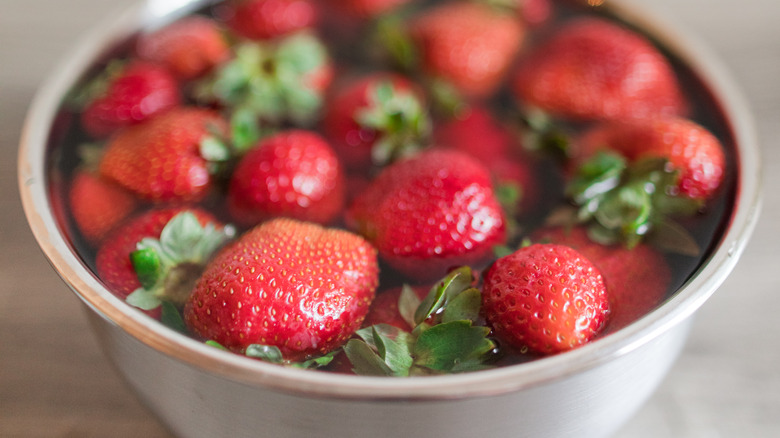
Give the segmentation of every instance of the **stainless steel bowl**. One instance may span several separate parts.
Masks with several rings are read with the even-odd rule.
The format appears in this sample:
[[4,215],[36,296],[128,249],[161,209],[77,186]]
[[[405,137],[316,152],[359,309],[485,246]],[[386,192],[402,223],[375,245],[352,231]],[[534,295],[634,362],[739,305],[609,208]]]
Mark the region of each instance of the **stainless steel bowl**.
[[613,2],[609,7],[624,19],[638,26],[691,68],[711,92],[724,113],[737,148],[737,188],[734,209],[723,234],[696,274],[668,301],[636,323],[574,351],[520,365],[461,375],[400,379],[362,377],[289,369],[220,351],[168,329],[126,305],[101,284],[75,254],[55,220],[48,190],[47,162],[52,125],[67,92],[102,55],[140,29],[159,25],[209,2],[193,0],[147,0],[92,30],[63,62],[38,93],[28,114],[19,151],[19,185],[27,218],[41,248],[62,278],[83,302],[90,321],[108,357],[138,395],[173,433],[189,437],[309,437],[313,436],[374,437],[446,436],[537,437],[608,437],[636,411],[656,388],[683,349],[694,313],[720,285],[738,260],[757,220],[760,207],[760,169],[757,143],[748,109],[722,67],[700,44],[627,1]]

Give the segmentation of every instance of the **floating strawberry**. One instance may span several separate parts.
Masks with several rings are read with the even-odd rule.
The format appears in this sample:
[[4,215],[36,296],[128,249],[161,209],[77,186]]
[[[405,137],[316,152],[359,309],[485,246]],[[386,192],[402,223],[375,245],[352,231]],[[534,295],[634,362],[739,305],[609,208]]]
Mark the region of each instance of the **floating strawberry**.
[[98,138],[104,138],[121,128],[139,123],[179,105],[181,100],[178,82],[167,69],[157,64],[141,61],[136,61],[125,64],[114,64],[106,69],[105,74],[90,83],[79,99],[86,101],[81,117],[82,126],[89,135]]
[[233,351],[244,353],[249,347],[279,353],[287,361],[297,361],[329,353],[348,339],[360,326],[368,310],[378,283],[378,269],[375,250],[363,239],[347,231],[323,228],[317,225],[289,219],[274,219],[252,229],[218,255],[206,268],[184,309],[184,320],[193,333],[202,338],[215,341]]
[[217,222],[211,214],[196,208],[177,207],[150,210],[129,219],[109,234],[97,253],[95,262],[97,275],[111,292],[140,308],[154,314],[162,302],[168,302],[177,307],[181,306],[188,295],[203,266],[215,250],[233,236],[233,229]]
[[711,198],[721,185],[726,173],[725,149],[719,140],[704,127],[688,119],[674,117],[632,122],[604,124],[587,132],[578,140],[576,153],[578,163],[590,157],[598,150],[610,150],[618,152],[632,162],[654,157],[667,159],[671,167],[678,172],[677,191],[681,194],[690,198],[703,200]]
[[[453,270],[433,286],[422,299],[409,286],[401,289],[397,310],[402,320],[396,323],[397,317],[387,314],[377,316],[390,318],[390,324],[381,322],[357,331],[357,337],[349,340],[344,349],[353,372],[360,375],[405,376],[455,373],[485,369],[497,345],[488,338],[491,329],[483,325],[480,315],[481,302],[480,291],[473,286],[474,277],[470,268],[465,266]],[[348,368],[345,363],[336,363],[337,371],[347,372]]]
[[609,304],[606,287],[601,274],[592,262],[573,249],[563,245],[547,244],[535,244],[520,249],[509,255],[498,259],[485,273],[482,294],[484,314],[498,337],[514,347],[542,354],[553,354],[573,349],[590,341],[604,328],[609,312]]
[[640,244],[629,250],[623,245],[602,245],[589,238],[584,227],[567,228],[559,227],[541,229],[533,233],[532,239],[536,242],[548,242],[568,246],[578,251],[596,266],[604,278],[610,303],[610,314],[605,333],[612,332],[624,327],[637,320],[661,304],[671,287],[671,272],[663,254],[646,244]]
[[130,192],[92,172],[85,170],[78,170],[71,180],[68,197],[71,212],[78,229],[87,241],[93,245],[100,243],[105,236],[124,219],[131,214],[138,204],[137,200]]
[[357,230],[376,246],[382,259],[401,272],[419,280],[431,279],[442,276],[452,266],[479,264],[491,256],[493,247],[504,242],[506,223],[499,203],[494,194],[489,171],[475,159],[461,152],[446,150],[429,150],[411,158],[399,161],[384,169],[370,185],[354,201],[345,214],[347,222],[352,229]]
[[520,49],[525,35],[525,29],[519,20],[510,14],[503,13],[487,5],[474,2],[459,1],[436,6],[419,14],[409,24],[411,37],[420,54],[421,68],[429,77],[445,81],[465,96],[482,98],[491,95],[501,84]]
[[602,19],[585,18],[575,20],[563,25],[551,38],[535,47],[533,51],[523,58],[513,80],[515,94],[523,104],[534,106],[558,116],[573,119],[621,120],[683,114],[687,106],[674,72],[670,64],[650,42],[636,33]]
[[186,80],[197,78],[231,57],[230,49],[220,29],[213,20],[200,16],[189,16],[153,32],[141,35],[136,44],[136,51],[139,58],[148,60],[165,66],[180,78]]
[[326,105],[324,111],[323,130],[348,169],[368,169],[372,164],[381,166],[401,157],[415,152],[425,146],[430,129],[430,121],[422,99],[411,82],[403,76],[390,73],[376,73],[350,83],[346,88],[338,92]]
[[145,123],[122,130],[109,141],[99,167],[101,175],[127,189],[143,199],[156,202],[191,201],[202,199],[207,193],[212,184],[210,159],[218,160],[226,158],[226,151],[213,150],[218,143],[215,138],[224,136],[227,129],[225,121],[214,111],[187,107],[169,111]]
[[318,2],[310,0],[230,0],[223,5],[220,11],[229,28],[235,33],[245,38],[256,40],[265,40],[290,34],[297,31],[314,27],[319,20]]
[[344,203],[345,193],[345,177],[337,157],[329,145],[317,133],[301,130],[288,130],[266,138],[240,160],[233,172],[228,191],[228,204],[231,215],[239,224],[251,226],[276,216],[283,216],[325,224],[332,222],[340,213]]

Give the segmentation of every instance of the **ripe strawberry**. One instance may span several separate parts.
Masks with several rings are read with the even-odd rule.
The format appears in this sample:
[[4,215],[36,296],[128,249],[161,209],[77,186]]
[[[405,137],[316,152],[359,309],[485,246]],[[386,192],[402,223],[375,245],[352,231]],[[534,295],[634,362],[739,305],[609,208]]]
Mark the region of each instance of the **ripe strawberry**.
[[569,229],[561,227],[541,229],[533,233],[532,239],[536,242],[548,242],[567,246],[576,250],[593,263],[600,271],[606,284],[610,307],[609,321],[604,333],[613,332],[630,324],[645,315],[661,303],[669,291],[671,284],[671,270],[662,254],[646,244],[640,244],[630,250],[623,245],[602,245],[591,240],[582,226]]
[[332,149],[319,135],[311,131],[289,130],[274,135],[265,139],[243,157],[234,170],[230,182],[227,198],[231,215],[240,225],[251,226],[275,216],[282,216],[324,224],[330,223],[340,214],[345,198],[345,178],[339,161]]
[[563,245],[547,244],[535,244],[518,250],[510,255],[498,259],[485,273],[483,289],[483,309],[487,319],[498,337],[514,347],[542,354],[553,354],[569,350],[585,344],[595,337],[604,327],[609,313],[609,304],[606,287],[599,271],[588,259],[573,249]]
[[71,212],[78,228],[86,240],[93,245],[98,244],[116,225],[133,212],[138,203],[134,196],[122,188],[111,182],[106,180],[91,172],[84,170],[78,170],[74,175],[69,188],[68,198]]
[[410,34],[421,55],[422,70],[431,77],[445,81],[466,96],[481,98],[489,96],[499,87],[521,47],[525,34],[525,30],[520,21],[511,15],[503,13],[487,5],[471,2],[460,1],[433,7],[414,18],[410,25]]
[[295,361],[328,353],[346,341],[360,326],[368,310],[378,283],[378,269],[375,250],[360,237],[343,230],[326,229],[314,224],[282,218],[263,223],[244,234],[239,240],[221,252],[205,269],[184,309],[184,320],[192,332],[202,338],[215,341],[233,351],[244,352],[250,345],[257,344],[278,348],[284,360]]
[[[467,113],[435,126],[434,135],[436,147],[450,148],[464,152],[478,159],[491,171],[500,200],[507,212],[516,212],[520,214],[526,214],[533,211],[537,203],[539,194],[536,172],[537,163],[529,154],[525,152],[508,130],[497,121],[486,108],[479,106],[471,106]],[[501,197],[502,192],[510,196],[506,199]]]
[[358,196],[346,212],[346,224],[367,238],[378,250],[381,257],[390,265],[401,272],[418,280],[432,279],[443,275],[453,266],[479,264],[491,256],[493,247],[504,242],[506,225],[501,207],[493,192],[489,171],[475,159],[460,152],[445,150],[429,150],[385,168],[362,194]]
[[674,72],[669,63],[651,43],[638,34],[601,19],[585,18],[567,23],[550,38],[536,47],[522,60],[513,80],[515,96],[523,103],[534,106],[558,116],[573,119],[594,120],[621,120],[683,114],[687,106]]
[[213,182],[209,172],[209,162],[204,156],[204,149],[214,135],[223,134],[227,129],[225,121],[216,113],[208,110],[192,108],[180,108],[165,113],[145,123],[122,130],[109,141],[99,167],[101,175],[119,184],[143,199],[158,202],[199,200],[205,196]]
[[404,77],[390,73],[376,73],[350,83],[327,103],[324,110],[323,131],[348,169],[365,170],[372,165],[382,165],[422,148],[430,129],[430,122],[422,99],[410,81]]
[[724,148],[718,139],[704,127],[690,120],[681,118],[664,118],[645,121],[636,121],[628,123],[609,123],[601,125],[585,133],[577,143],[576,162],[580,163],[602,149],[612,150],[620,153],[630,161],[637,161],[652,157],[667,158],[671,167],[679,172],[677,185],[680,193],[690,198],[703,200],[711,198],[722,184],[726,171],[726,162]]
[[123,127],[134,125],[179,105],[181,100],[178,82],[167,69],[159,65],[143,61],[135,61],[128,64],[109,66],[105,75],[92,82],[84,97],[87,101],[81,115],[82,126],[89,135],[98,138],[106,137]]
[[300,30],[314,27],[319,20],[319,13],[316,1],[306,0],[231,0],[224,5],[222,12],[229,28],[237,34],[245,38],[257,40],[265,40],[289,34]]
[[[110,291],[122,298],[127,298],[136,292],[144,289],[156,295],[150,296],[140,292],[136,296],[141,302],[136,304],[144,310],[152,311],[159,306],[161,300],[170,300],[179,306],[190,291],[199,270],[214,250],[230,237],[231,229],[222,226],[210,213],[196,208],[170,207],[151,210],[132,217],[113,230],[104,240],[96,255],[96,273]],[[157,255],[163,262],[154,276],[134,263],[132,254],[141,248],[148,249],[154,246],[157,239]],[[183,212],[191,215],[188,221]]]
[[227,60],[230,56],[230,49],[218,26],[214,21],[201,16],[192,16],[182,19],[153,32],[140,36],[136,44],[136,51],[139,58],[164,65],[180,78],[186,80],[194,79],[209,71],[215,66]]

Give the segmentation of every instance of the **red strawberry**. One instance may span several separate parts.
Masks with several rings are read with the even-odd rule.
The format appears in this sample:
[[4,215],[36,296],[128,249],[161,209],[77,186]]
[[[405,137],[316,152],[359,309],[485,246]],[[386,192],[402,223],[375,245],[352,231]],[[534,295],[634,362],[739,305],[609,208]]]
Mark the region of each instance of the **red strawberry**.
[[214,21],[201,16],[192,16],[182,19],[151,33],[140,36],[136,45],[136,51],[139,57],[166,66],[180,78],[188,80],[198,77],[207,72],[230,57],[230,49],[220,30]]
[[564,118],[591,120],[596,119],[621,120],[683,114],[686,110],[686,104],[675,75],[669,63],[651,43],[638,34],[601,19],[587,18],[570,22],[561,27],[551,38],[537,46],[528,56],[524,57],[514,77],[514,90],[518,100]]
[[222,134],[227,131],[226,123],[217,113],[207,110],[191,108],[181,108],[167,112],[145,123],[122,130],[109,141],[99,167],[101,175],[117,183],[144,199],[157,202],[198,200],[204,197],[212,184],[212,179],[209,173],[209,163],[202,153],[203,143],[214,135]]
[[553,13],[553,9],[552,0],[517,0],[517,7],[524,21],[530,25],[537,26],[549,20]]
[[539,354],[553,354],[569,350],[585,344],[595,337],[604,327],[609,313],[609,305],[606,287],[599,271],[588,259],[573,249],[563,245],[547,244],[535,244],[521,249],[508,256],[500,258],[485,272],[483,290],[483,310],[496,335],[515,348],[526,349]]
[[613,332],[632,323],[648,313],[662,302],[669,290],[671,283],[671,274],[670,269],[662,254],[646,244],[640,244],[629,250],[623,245],[600,245],[589,238],[585,229],[581,227],[576,227],[569,230],[559,227],[538,230],[532,235],[535,242],[549,242],[568,246],[578,251],[594,264],[600,271],[606,284],[610,305],[610,316],[605,332]]
[[228,205],[232,216],[240,225],[251,226],[275,216],[283,216],[325,224],[331,222],[340,214],[345,198],[345,178],[339,161],[332,149],[318,134],[310,131],[289,130],[265,139],[243,157],[236,167],[232,175],[228,192]]
[[670,166],[679,171],[678,188],[681,194],[694,199],[707,199],[712,197],[722,183],[726,172],[726,162],[724,148],[718,139],[704,127],[692,121],[681,118],[664,118],[630,123],[612,123],[601,125],[587,132],[579,139],[575,153],[579,157],[574,161],[578,163],[590,157],[599,150],[606,149],[618,152],[631,161],[636,161],[650,157],[668,158]]
[[392,73],[376,73],[350,83],[327,103],[324,111],[323,130],[347,168],[367,170],[372,164],[382,165],[421,148],[430,128],[429,120],[422,99],[408,79]]
[[223,8],[223,12],[228,27],[237,34],[248,39],[263,40],[289,34],[293,32],[315,26],[319,18],[319,13],[315,1],[305,0],[233,0],[226,3]]
[[178,82],[167,69],[156,64],[142,61],[136,61],[120,67],[108,68],[106,77],[99,78],[90,85],[91,89],[86,92],[88,101],[81,115],[82,126],[91,136],[99,138],[105,137],[123,127],[134,125],[179,105],[181,101]]
[[[221,227],[211,214],[196,208],[177,207],[151,210],[135,216],[124,222],[106,237],[96,256],[96,273],[110,291],[122,298],[126,298],[140,289],[149,286],[149,290],[153,289],[144,277],[139,278],[139,273],[131,257],[145,239],[162,239],[167,246],[165,255],[159,254],[159,257],[178,262],[172,265],[168,264],[160,269],[161,283],[165,283],[165,279],[169,277],[168,285],[170,297],[156,297],[174,300],[181,304],[181,294],[186,295],[197,277],[192,278],[192,271],[199,265],[205,264],[206,259],[216,247],[224,241],[224,234],[218,236],[214,245],[208,245],[207,251],[199,251],[191,241],[169,243],[171,234],[177,234],[179,230],[169,230],[163,238],[162,234],[169,224],[182,213],[190,213],[202,227],[210,225]],[[183,247],[184,254],[174,254],[177,246]],[[185,225],[195,228],[198,237],[204,233],[185,221]],[[152,311],[157,305],[143,306],[144,310]],[[183,289],[169,287],[178,283]],[[173,273],[170,278],[167,273]]]
[[[538,199],[539,193],[535,169],[538,163],[525,152],[508,130],[495,119],[485,107],[472,106],[465,115],[456,117],[435,127],[434,137],[436,146],[455,149],[467,153],[482,162],[491,171],[496,186],[513,192],[516,196],[512,200],[506,199],[513,205],[504,205],[508,212],[518,210],[521,214],[533,211]],[[503,205],[505,199],[501,199]]]
[[505,14],[487,5],[471,2],[460,1],[437,6],[422,13],[410,23],[411,36],[421,54],[422,68],[425,73],[434,78],[446,81],[466,96],[485,97],[493,93],[499,87],[521,47],[526,32],[519,20],[509,14]]
[[346,213],[348,226],[358,231],[376,246],[381,257],[394,268],[418,280],[432,279],[443,276],[450,267],[482,263],[492,255],[493,246],[503,243],[505,236],[505,221],[501,208],[493,192],[489,171],[475,159],[460,152],[446,150],[430,150],[408,159],[400,161],[384,169],[364,192],[357,197]]
[[205,339],[213,340],[234,351],[243,352],[251,345],[258,344],[278,348],[285,360],[295,361],[327,353],[346,341],[360,326],[368,310],[378,283],[378,269],[375,250],[360,237],[343,230],[326,229],[314,224],[281,218],[263,223],[246,233],[235,243],[221,252],[207,267],[184,308],[184,320],[193,333]]
[[98,244],[106,235],[112,229],[135,209],[138,203],[135,197],[125,190],[113,183],[106,180],[91,172],[85,171],[77,171],[72,179],[68,195],[71,212],[80,232],[90,244]]

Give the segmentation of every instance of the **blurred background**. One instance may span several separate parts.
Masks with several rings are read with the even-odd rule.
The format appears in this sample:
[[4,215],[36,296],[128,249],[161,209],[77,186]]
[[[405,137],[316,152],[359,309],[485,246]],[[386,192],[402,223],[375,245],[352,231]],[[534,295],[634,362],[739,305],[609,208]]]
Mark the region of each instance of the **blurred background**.
[[[168,433],[126,388],[97,347],[78,302],[46,262],[26,224],[18,196],[16,168],[16,150],[25,113],[35,91],[65,53],[91,25],[131,4],[134,0],[3,0],[0,15],[0,182],[0,418],[0,437],[169,437]],[[732,275],[699,312],[688,345],[662,385],[641,411],[618,433],[617,438],[674,437],[681,438],[776,437],[780,432],[780,351],[778,347],[780,295],[773,275],[780,261],[776,225],[780,217],[776,188],[780,182],[780,150],[776,145],[780,132],[780,3],[776,0],[655,0],[642,6],[666,17],[704,42],[725,64],[744,93],[754,114],[763,151],[766,192],[763,214],[750,245]]]

